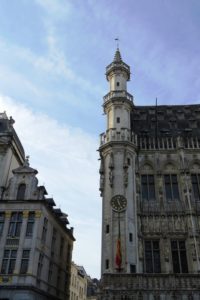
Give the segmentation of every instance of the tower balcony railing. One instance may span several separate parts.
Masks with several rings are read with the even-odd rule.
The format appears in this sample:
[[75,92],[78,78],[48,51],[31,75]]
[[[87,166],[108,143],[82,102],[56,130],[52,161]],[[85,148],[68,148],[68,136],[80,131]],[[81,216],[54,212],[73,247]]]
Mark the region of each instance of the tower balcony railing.
[[125,98],[130,101],[133,102],[133,96],[126,91],[125,90],[121,90],[119,91],[112,91],[107,94],[103,97],[104,101],[104,103],[105,103],[110,100],[116,98]]
[[199,274],[165,274],[160,274],[104,274],[102,279],[101,284],[104,290],[109,289],[113,290],[118,289],[126,291],[131,290],[157,290],[162,291],[160,290],[170,291],[175,289],[180,291],[183,290],[199,290]]
[[136,146],[137,144],[137,136],[130,130],[126,128],[121,128],[121,130],[117,130],[116,128],[110,128],[112,129],[108,129],[104,134],[103,132],[100,136],[100,146],[101,146],[109,142],[114,141],[118,142],[122,141],[126,141],[134,143]]

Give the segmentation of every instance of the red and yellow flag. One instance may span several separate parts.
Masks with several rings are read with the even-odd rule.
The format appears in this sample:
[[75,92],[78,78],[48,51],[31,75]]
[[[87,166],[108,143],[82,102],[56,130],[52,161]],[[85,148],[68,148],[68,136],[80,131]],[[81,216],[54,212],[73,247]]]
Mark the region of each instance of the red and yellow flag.
[[116,253],[115,262],[117,266],[118,269],[121,269],[122,257],[121,246],[121,242],[120,237],[118,237],[117,242]]

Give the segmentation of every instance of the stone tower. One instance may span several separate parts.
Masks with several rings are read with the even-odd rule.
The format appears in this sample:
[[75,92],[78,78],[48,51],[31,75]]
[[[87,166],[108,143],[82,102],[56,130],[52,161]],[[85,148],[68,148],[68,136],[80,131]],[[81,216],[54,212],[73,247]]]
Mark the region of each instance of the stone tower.
[[107,129],[100,137],[100,190],[102,198],[102,235],[101,292],[100,299],[141,299],[148,300],[159,299],[164,300],[179,299],[184,300],[189,299],[200,300],[200,262],[199,258],[200,246],[200,123],[200,105],[188,105],[136,106],[133,102],[133,96],[127,92],[127,83],[130,79],[130,67],[123,62],[118,48],[113,61],[106,69],[106,75],[110,88],[109,92],[104,98],[103,108],[107,119]]
[[135,149],[131,134],[131,114],[133,107],[133,97],[127,91],[127,83],[130,79],[130,67],[124,63],[121,57],[119,49],[117,49],[113,61],[106,69],[106,77],[109,82],[110,91],[104,98],[103,110],[107,117],[107,128],[106,133],[101,135],[101,144],[100,148],[101,164],[100,170],[101,176],[101,189],[103,200],[103,219],[102,242],[102,273],[117,273],[122,271],[128,273],[136,269],[137,263],[137,235],[136,212],[136,199],[132,197],[135,193],[135,185],[131,184],[135,181]]

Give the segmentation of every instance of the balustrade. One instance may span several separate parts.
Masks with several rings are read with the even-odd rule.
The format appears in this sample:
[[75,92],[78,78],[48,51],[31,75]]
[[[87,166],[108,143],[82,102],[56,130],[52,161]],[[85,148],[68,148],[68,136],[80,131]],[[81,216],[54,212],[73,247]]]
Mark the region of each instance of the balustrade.
[[181,291],[182,290],[199,290],[199,274],[104,274],[102,280],[102,284],[105,289],[109,289],[112,285],[112,289],[117,289],[120,285],[121,289],[128,290],[128,289],[135,290],[146,290],[146,289],[170,291],[174,289]]
[[125,98],[130,101],[133,102],[133,96],[127,92],[125,91],[112,91],[110,92],[103,97],[104,101],[104,103],[114,98]]

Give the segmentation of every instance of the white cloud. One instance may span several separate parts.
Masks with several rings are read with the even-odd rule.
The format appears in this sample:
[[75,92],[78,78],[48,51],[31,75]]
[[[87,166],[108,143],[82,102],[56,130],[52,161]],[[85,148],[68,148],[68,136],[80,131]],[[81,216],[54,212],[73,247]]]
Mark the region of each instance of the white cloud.
[[57,19],[61,19],[66,18],[66,17],[70,12],[70,4],[68,0],[35,0],[35,2],[43,8],[47,14],[52,15],[50,16]]
[[[16,102],[11,98],[0,96],[0,103],[1,111],[7,111],[8,116],[12,115],[16,122],[15,127],[27,154],[30,154],[30,162],[32,167],[38,169],[39,173],[40,184],[45,183],[46,188],[50,196],[53,195],[58,206],[64,211],[69,214],[70,225],[75,228],[74,234],[76,239],[73,260],[78,263],[82,264],[90,275],[98,277],[100,265],[100,203],[98,189],[98,158],[96,150],[98,146],[96,139],[80,129],[71,127],[65,124],[61,125],[57,121],[50,119],[47,115],[34,113],[28,108]],[[92,244],[93,258],[87,256],[91,251],[91,243]]]

